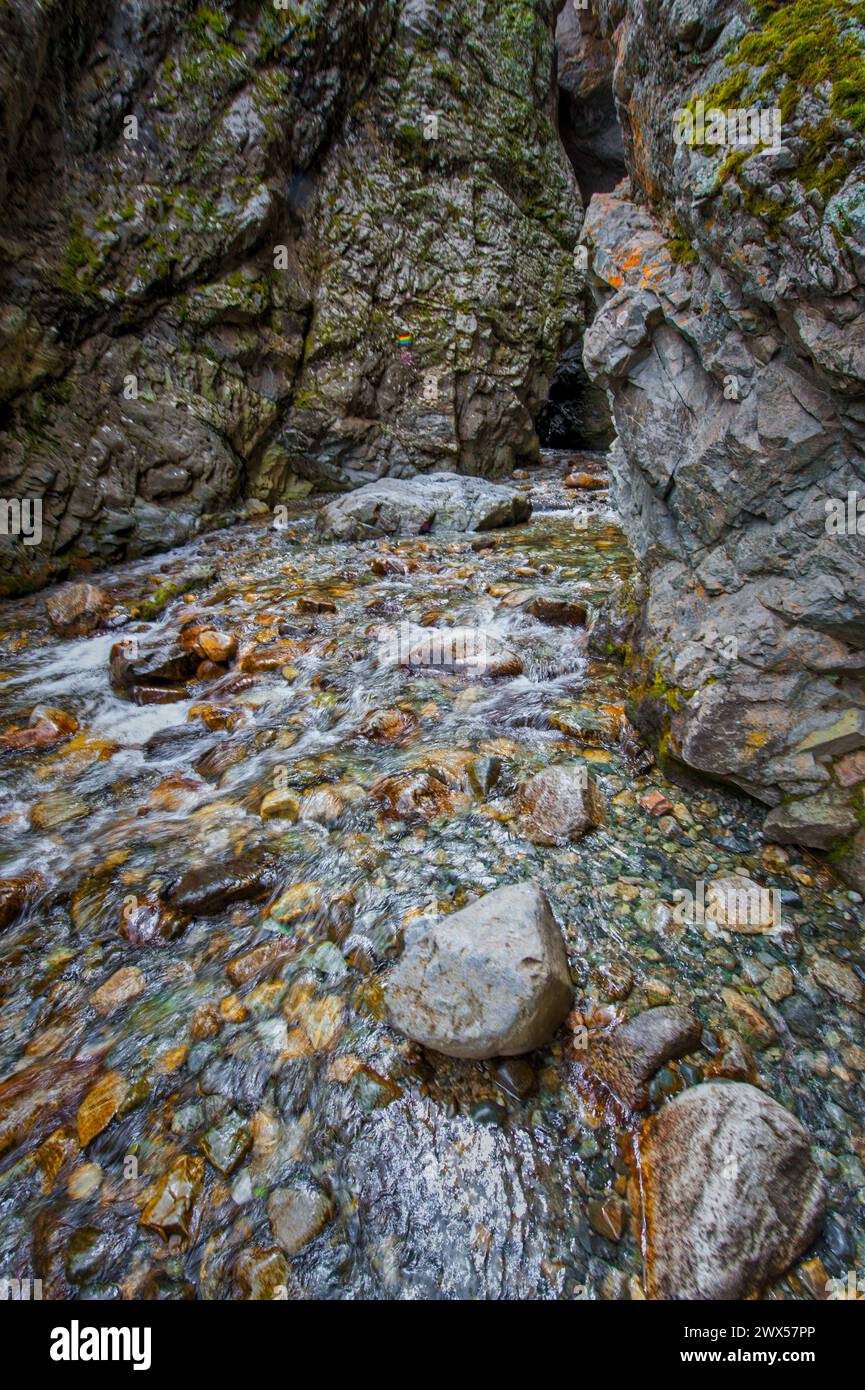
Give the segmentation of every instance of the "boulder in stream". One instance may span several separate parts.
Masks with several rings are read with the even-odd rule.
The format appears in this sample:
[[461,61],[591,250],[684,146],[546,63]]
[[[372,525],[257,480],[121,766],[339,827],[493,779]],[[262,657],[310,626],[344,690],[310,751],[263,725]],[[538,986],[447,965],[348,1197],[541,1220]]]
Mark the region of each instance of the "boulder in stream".
[[549,767],[537,773],[520,786],[516,799],[519,832],[536,844],[553,845],[578,839],[589,831],[605,824],[607,817],[603,795],[584,763]]
[[656,1299],[741,1299],[754,1296],[774,1282],[809,1246],[821,1226],[824,1200],[823,1179],[811,1155],[809,1136],[797,1119],[773,1099],[745,1082],[708,1082],[684,1091],[646,1123],[640,1143],[640,1162],[645,1203],[647,1281],[649,1296]]
[[532,509],[531,503],[521,491],[477,477],[450,473],[437,473],[409,479],[390,478],[367,484],[332,501],[318,514],[317,527],[321,539],[353,541],[388,535],[417,535],[440,531],[475,532],[510,526],[528,520]]
[[433,924],[426,933],[410,943],[387,981],[385,996],[391,1022],[402,1032],[425,1046],[451,1056],[478,1059],[517,1055],[535,1050],[549,1042],[571,1007],[572,991],[563,939],[543,891],[531,882],[501,888]]
[[104,590],[88,583],[76,583],[63,586],[46,598],[46,609],[52,625],[61,635],[69,637],[89,635],[103,622],[110,610],[111,602]]

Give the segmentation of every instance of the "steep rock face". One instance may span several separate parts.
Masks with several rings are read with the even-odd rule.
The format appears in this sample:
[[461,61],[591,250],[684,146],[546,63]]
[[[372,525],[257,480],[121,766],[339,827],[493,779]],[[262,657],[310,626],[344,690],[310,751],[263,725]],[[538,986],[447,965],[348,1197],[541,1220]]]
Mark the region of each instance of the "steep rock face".
[[580,8],[571,0],[566,0],[557,21],[556,38],[560,129],[563,143],[576,173],[581,193],[587,201],[595,192],[612,190],[626,173],[622,131],[617,115],[613,89],[613,54],[611,42],[602,35],[597,17],[589,7]]
[[[849,754],[865,745],[865,535],[856,533],[855,505],[865,497],[865,209],[862,188],[865,119],[848,95],[865,69],[861,4],[798,0],[788,4],[618,2],[595,6],[602,29],[615,47],[615,90],[632,180],[594,198],[585,219],[591,271],[600,307],[585,339],[584,365],[611,398],[619,438],[611,456],[616,498],[649,578],[636,633],[650,668],[635,698],[644,724],[668,735],[667,751],[691,768],[730,780],[772,808],[795,800],[796,814],[783,816],[787,838],[807,844],[839,844],[862,814],[863,769],[851,768]],[[704,98],[704,138],[712,111],[764,110],[767,147],[702,144],[692,105],[694,143],[677,138],[677,113]]]
[[0,585],[8,591],[37,585],[64,571],[173,545],[243,494],[272,503],[312,485],[340,489],[380,477],[442,469],[499,475],[538,449],[532,422],[558,358],[581,330],[580,279],[571,256],[579,228],[579,197],[556,135],[552,72],[554,4],[538,0],[476,6],[460,0],[301,0],[279,8],[269,0],[88,0],[36,6],[13,0],[0,11],[0,85],[8,160],[0,285],[0,493],[42,501],[42,542],[7,547],[0,559]]

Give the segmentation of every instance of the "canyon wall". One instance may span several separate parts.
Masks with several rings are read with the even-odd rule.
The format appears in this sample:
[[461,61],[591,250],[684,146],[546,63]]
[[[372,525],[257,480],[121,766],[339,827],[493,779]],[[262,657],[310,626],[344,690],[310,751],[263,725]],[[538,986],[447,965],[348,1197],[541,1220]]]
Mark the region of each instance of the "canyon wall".
[[246,496],[272,504],[310,488],[342,489],[379,477],[445,468],[496,475],[538,452],[533,422],[561,353],[580,338],[583,285],[572,257],[582,218],[579,193],[556,132],[553,0],[216,0],[205,6],[182,0],[11,0],[0,8],[3,216],[0,225],[0,497],[42,503],[40,544],[0,535],[0,593],[38,586],[66,573],[174,545]]
[[[584,361],[590,377],[609,392],[618,438],[612,454],[615,496],[645,571],[646,592],[628,594],[598,632],[595,646],[613,652],[623,641],[634,664],[634,715],[674,764],[738,785],[767,806],[766,838],[830,850],[851,883],[865,889],[865,422],[865,4],[826,0],[747,4],[708,0],[598,0],[593,15],[611,51],[613,84],[630,177],[613,191],[594,195],[586,216],[585,239],[598,310],[585,338]],[[762,140],[731,145],[726,118],[755,108],[764,113]],[[711,111],[725,112],[724,143],[707,143]]]

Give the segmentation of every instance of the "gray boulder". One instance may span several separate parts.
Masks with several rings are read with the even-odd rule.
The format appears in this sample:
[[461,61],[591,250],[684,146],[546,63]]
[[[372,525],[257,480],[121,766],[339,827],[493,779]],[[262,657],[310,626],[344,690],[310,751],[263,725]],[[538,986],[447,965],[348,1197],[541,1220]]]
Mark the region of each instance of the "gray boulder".
[[390,1020],[396,1028],[425,1046],[451,1056],[477,1059],[525,1054],[549,1042],[571,1007],[572,991],[563,939],[542,889],[527,883],[498,889],[465,908],[435,923],[426,934],[409,944],[386,984],[385,997]]
[[809,1246],[821,1226],[824,1197],[822,1176],[810,1153],[809,1136],[795,1117],[768,1096],[748,1084],[724,1081],[707,1083],[686,1090],[661,1110],[645,1127],[640,1150],[647,1236],[646,1269],[649,1297],[657,1299],[739,1299],[754,1296],[772,1284]]
[[331,502],[319,515],[317,525],[321,538],[339,540],[363,540],[386,535],[416,535],[445,530],[464,532],[488,530],[513,525],[527,520],[531,513],[531,504],[524,495],[514,489],[478,478],[450,473],[440,473],[411,479],[385,479],[366,485]]

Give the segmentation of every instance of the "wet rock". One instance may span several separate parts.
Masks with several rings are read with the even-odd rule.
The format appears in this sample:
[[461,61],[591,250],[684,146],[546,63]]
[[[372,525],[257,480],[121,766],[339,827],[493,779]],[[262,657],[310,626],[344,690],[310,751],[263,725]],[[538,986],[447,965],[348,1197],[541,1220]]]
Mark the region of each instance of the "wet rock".
[[0,1158],[13,1149],[34,1147],[51,1131],[57,1128],[69,1114],[74,1112],[83,1097],[92,1086],[102,1066],[101,1060],[95,1058],[86,1060],[67,1060],[40,1064],[22,1069],[0,1081]]
[[448,814],[452,808],[452,796],[445,784],[431,773],[419,771],[380,778],[371,788],[370,797],[378,805],[380,813],[386,820],[430,820],[440,815]]
[[103,1231],[94,1226],[84,1226],[73,1233],[66,1248],[65,1263],[65,1272],[71,1284],[82,1284],[100,1274],[116,1254],[116,1242],[111,1233]]
[[747,877],[741,876],[714,879],[708,886],[706,894],[705,921],[717,927],[736,933],[757,934],[765,932],[780,924],[780,907],[772,893]]
[[822,1177],[810,1154],[810,1138],[797,1119],[768,1096],[750,1085],[734,1082],[709,1082],[689,1089],[661,1109],[645,1126],[640,1147],[647,1231],[647,1276],[649,1296],[658,1299],[740,1299],[755,1296],[783,1273],[807,1248],[821,1227],[824,1199]]
[[795,994],[780,1003],[780,1011],[787,1025],[795,1036],[810,1041],[816,1041],[822,1030],[822,1021],[814,1005],[801,994]]
[[417,570],[417,564],[413,561],[396,556],[385,554],[374,556],[370,563],[370,568],[373,574],[382,577],[394,575],[401,577],[406,577]]
[[507,1111],[503,1106],[492,1100],[486,1099],[473,1106],[470,1111],[470,1116],[476,1123],[491,1126],[503,1126],[507,1119]]
[[520,833],[537,844],[553,845],[578,839],[591,830],[605,825],[607,817],[603,795],[584,763],[555,766],[542,770],[520,786],[516,795],[517,827]]
[[411,735],[417,729],[417,719],[411,712],[400,708],[388,708],[370,711],[362,720],[359,731],[362,737],[379,743],[397,743]]
[[859,823],[855,808],[834,792],[825,792],[781,805],[770,811],[764,823],[763,832],[766,839],[782,844],[795,843],[818,849],[830,849],[834,843],[851,835],[857,830]]
[[190,1036],[193,1042],[199,1042],[217,1035],[222,1027],[223,1019],[219,1009],[215,1004],[207,1004],[199,1007],[194,1014],[190,1030]]
[[23,912],[27,904],[37,893],[41,880],[36,874],[16,878],[0,879],[0,932],[11,925]]
[[138,997],[146,990],[147,984],[144,974],[138,967],[123,967],[117,971],[94,992],[90,1000],[92,1006],[99,1014],[108,1015]]
[[263,1248],[255,1247],[242,1252],[233,1265],[232,1273],[242,1299],[252,1301],[266,1301],[298,1296],[285,1254],[277,1248]]
[[385,984],[385,1001],[392,1025],[419,1043],[448,1055],[478,1059],[527,1053],[549,1042],[571,1006],[572,990],[562,937],[542,889],[527,883],[499,889],[432,925],[423,936],[409,944]]
[[300,798],[296,793],[286,788],[281,788],[266,794],[261,803],[260,814],[263,820],[283,819],[293,823],[297,820],[300,807]]
[[587,622],[587,610],[584,605],[566,600],[539,596],[531,600],[526,610],[532,617],[545,624],[555,626],[585,627]]
[[811,971],[815,980],[831,994],[860,1012],[865,1013],[865,987],[852,967],[830,956],[817,954],[811,960]]
[[673,810],[673,804],[659,791],[654,789],[639,799],[639,806],[649,814],[656,818],[669,815]]
[[296,610],[299,614],[314,615],[328,615],[337,613],[337,606],[331,599],[318,595],[304,595],[297,599],[295,606]]
[[740,1036],[734,1030],[725,1030],[719,1034],[717,1050],[705,1070],[706,1077],[754,1082],[757,1078],[756,1064],[752,1051]]
[[329,827],[336,825],[344,813],[347,804],[339,791],[331,787],[324,786],[311,791],[304,796],[300,804],[298,815],[299,820]]
[[235,1171],[252,1146],[252,1135],[243,1117],[233,1110],[229,1110],[220,1120],[219,1124],[210,1129],[201,1140],[202,1151],[214,1167],[224,1174],[228,1175]]
[[679,1005],[665,1005],[645,1010],[627,1020],[591,1044],[584,1057],[579,1059],[580,1070],[590,1078],[600,1080],[628,1110],[637,1111],[645,1108],[649,1100],[649,1083],[656,1072],[668,1062],[696,1049],[700,1044],[702,1025],[690,1009]]
[[195,651],[184,650],[175,636],[163,633],[145,641],[129,638],[115,644],[111,650],[109,661],[111,683],[115,690],[134,696],[136,692],[154,693],[164,689],[168,694],[177,695],[172,687],[192,679],[195,675],[200,657]]
[[310,1185],[275,1189],[270,1195],[267,1206],[268,1216],[275,1241],[288,1256],[294,1256],[307,1244],[322,1232],[334,1216],[333,1203],[324,1191]]
[[[192,591],[199,592],[210,586],[218,577],[216,568],[205,564],[197,564],[186,570],[178,576],[155,581],[156,586],[151,594],[139,604],[138,615],[144,621],[151,622],[158,618],[176,598]],[[160,548],[165,548],[164,543]]]
[[276,972],[283,963],[297,954],[299,946],[291,937],[280,935],[232,959],[226,966],[226,972],[232,984],[239,988],[255,979],[262,978]]
[[131,894],[124,902],[121,912],[119,931],[121,935],[135,945],[144,947],[167,942],[177,937],[183,929],[185,923],[183,918],[165,906],[155,894],[141,899]]
[[405,668],[437,669],[447,673],[467,675],[473,677],[511,678],[522,673],[524,664],[515,653],[482,630],[468,627],[431,628],[410,645],[410,650],[400,657],[399,665]]
[[30,810],[30,822],[33,830],[49,831],[86,818],[90,815],[91,809],[87,802],[66,792],[54,792],[34,803]]
[[612,1196],[605,1199],[591,1198],[587,1205],[587,1213],[590,1224],[597,1234],[613,1243],[618,1243],[621,1239],[625,1224],[625,1207],[620,1199]]
[[598,982],[606,997],[614,1001],[620,1001],[626,999],[632,991],[634,984],[634,976],[632,971],[627,967],[621,964],[605,964],[600,965],[597,971]]
[[128,1092],[128,1083],[121,1073],[113,1070],[102,1076],[93,1088],[88,1092],[77,1113],[76,1124],[80,1148],[85,1149],[92,1139],[104,1131],[118,1112]]
[[14,727],[0,736],[0,751],[19,752],[52,747],[71,737],[79,728],[77,719],[57,708],[41,705],[32,709],[27,728],[21,729]]
[[329,540],[363,540],[385,535],[418,535],[447,530],[463,532],[489,530],[526,521],[531,513],[531,504],[521,492],[480,478],[448,473],[437,474],[413,479],[386,479],[365,485],[333,501],[318,514],[317,525],[319,536]]
[[588,473],[578,471],[568,475],[564,480],[564,486],[585,491],[605,490],[608,485],[607,480]]
[[837,867],[844,880],[860,893],[865,895],[865,827],[858,831],[841,857],[837,860]]
[[169,1169],[158,1182],[141,1215],[140,1224],[169,1242],[174,1236],[185,1242],[194,1233],[197,1217],[197,1208],[204,1188],[205,1172],[205,1159],[198,1156],[182,1155],[174,1161]]
[[224,665],[233,660],[237,652],[237,641],[233,634],[214,629],[206,629],[198,635],[196,646],[201,656],[207,661],[215,664]]
[[513,1099],[522,1101],[529,1097],[537,1089],[537,1078],[531,1065],[522,1058],[516,1057],[497,1061],[490,1069],[498,1086]]
[[749,1042],[759,1049],[765,1048],[775,1041],[777,1035],[774,1026],[757,1007],[748,996],[732,988],[723,988],[720,994],[726,1006],[735,1017],[738,1025]]
[[793,993],[794,983],[792,972],[789,967],[782,965],[777,965],[770,973],[762,986],[762,992],[776,1005]]
[[170,905],[178,911],[189,917],[216,915],[231,905],[242,902],[255,902],[265,898],[272,888],[275,880],[274,868],[268,861],[251,858],[240,858],[225,864],[213,864],[189,870],[167,887],[166,896]]
[[467,774],[470,787],[478,796],[487,796],[498,784],[502,775],[503,765],[501,759],[495,756],[476,758],[467,765]]
[[66,585],[46,598],[46,607],[51,624],[61,635],[69,637],[89,635],[105,620],[111,608],[111,602],[104,590],[87,583]]

